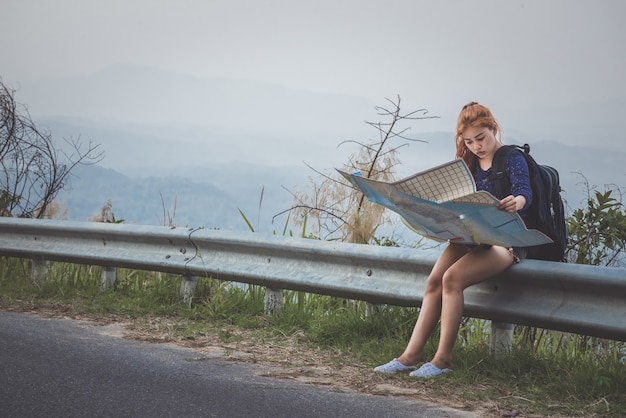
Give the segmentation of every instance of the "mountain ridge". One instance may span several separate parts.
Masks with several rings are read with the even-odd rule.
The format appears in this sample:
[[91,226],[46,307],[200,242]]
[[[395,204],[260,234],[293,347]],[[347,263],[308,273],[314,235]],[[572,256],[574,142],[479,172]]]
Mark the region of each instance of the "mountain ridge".
[[[101,171],[74,182],[75,189],[61,194],[74,208],[73,219],[91,217],[110,197],[119,216],[131,222],[157,222],[178,196],[177,214],[181,223],[226,228],[246,228],[238,209],[256,219],[269,218],[291,206],[290,190],[307,187],[310,177],[317,176],[308,166],[320,171],[341,168],[358,149],[358,144],[381,141],[380,133],[364,122],[382,119],[375,104],[364,98],[291,89],[283,86],[247,80],[203,79],[141,66],[121,64],[84,77],[50,80],[21,88],[16,94],[16,101],[27,104],[36,124],[47,128],[55,138],[78,138],[99,145],[106,158],[98,165],[126,176],[122,181],[110,172]],[[614,100],[603,105],[564,108],[557,110],[526,110],[503,116],[505,144],[531,143],[531,153],[540,163],[554,166],[559,170],[566,199],[574,209],[587,201],[583,175],[598,189],[613,183],[623,190],[626,179],[623,163],[626,159],[620,115],[626,108],[626,100]],[[454,121],[428,119],[405,121],[412,128],[403,134],[428,143],[412,142],[397,151],[402,164],[397,167],[398,179],[450,160],[454,157],[454,133],[441,128],[442,123],[453,126]],[[132,199],[131,188],[139,200],[152,203],[140,210]],[[402,139],[393,138],[390,146],[402,145]],[[164,209],[160,194],[165,192],[166,205]],[[261,190],[264,198],[258,213]],[[81,197],[77,189],[89,194]],[[92,186],[80,185],[85,180]],[[109,181],[99,181],[97,175]]]

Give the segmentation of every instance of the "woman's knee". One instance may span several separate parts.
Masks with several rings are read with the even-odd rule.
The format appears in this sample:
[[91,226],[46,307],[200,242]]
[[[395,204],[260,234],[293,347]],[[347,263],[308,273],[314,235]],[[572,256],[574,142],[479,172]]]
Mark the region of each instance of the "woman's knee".
[[429,276],[426,282],[425,293],[440,293],[442,288],[442,279],[440,276],[436,276],[430,275],[432,276]]
[[454,269],[448,269],[444,274],[441,280],[441,288],[444,293],[463,291],[464,289],[462,277],[462,273],[458,272]]

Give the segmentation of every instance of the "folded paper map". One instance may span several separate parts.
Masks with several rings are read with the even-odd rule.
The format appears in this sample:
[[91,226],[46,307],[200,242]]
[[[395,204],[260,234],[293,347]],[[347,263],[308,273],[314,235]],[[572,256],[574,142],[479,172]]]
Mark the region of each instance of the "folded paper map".
[[545,244],[553,241],[538,230],[527,229],[519,214],[501,211],[496,208],[499,200],[486,191],[476,191],[476,185],[469,169],[463,160],[457,159],[398,181],[389,183],[367,179],[356,173],[352,174],[337,170],[361,191],[372,202],[382,205],[399,214],[407,225],[418,234],[439,241],[448,241],[470,244],[489,244],[507,247],[524,247]]

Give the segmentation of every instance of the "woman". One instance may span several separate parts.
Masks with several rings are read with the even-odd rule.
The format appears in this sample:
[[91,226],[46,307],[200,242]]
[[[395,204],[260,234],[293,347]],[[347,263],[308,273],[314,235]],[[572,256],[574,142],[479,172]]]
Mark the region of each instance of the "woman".
[[[435,264],[428,278],[420,312],[411,337],[403,353],[397,358],[373,370],[383,373],[409,372],[412,377],[432,377],[451,371],[453,364],[452,352],[462,317],[464,304],[463,290],[469,286],[486,280],[502,272],[525,257],[525,249],[483,245],[468,245],[449,243]],[[495,153],[502,145],[500,128],[489,108],[472,101],[463,107],[458,117],[456,135],[456,157],[464,159],[472,173],[478,190],[485,190],[496,196],[494,182],[490,179],[492,162]],[[505,170],[511,182],[511,194],[501,200],[496,208],[508,212],[519,212],[524,220],[526,210],[531,204],[532,195],[527,164],[521,152],[513,152],[505,163]],[[434,357],[419,368],[415,367],[422,359],[422,349],[440,319],[441,323],[440,341]]]

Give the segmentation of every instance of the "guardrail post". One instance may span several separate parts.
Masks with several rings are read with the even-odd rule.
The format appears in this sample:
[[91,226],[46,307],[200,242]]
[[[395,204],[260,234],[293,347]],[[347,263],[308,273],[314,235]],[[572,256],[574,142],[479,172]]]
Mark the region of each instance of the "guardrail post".
[[275,315],[279,313],[282,309],[283,305],[283,291],[280,289],[266,288],[264,300],[265,304],[265,308],[264,313],[267,315]]
[[37,283],[41,283],[45,280],[46,274],[46,260],[42,258],[35,258],[31,260],[31,266],[30,277],[32,282]]
[[186,304],[190,303],[193,297],[197,283],[197,277],[192,275],[186,274],[182,276],[181,286],[181,290],[182,302]]
[[103,266],[101,273],[101,290],[105,290],[107,289],[114,288],[116,283],[116,267]]
[[514,327],[513,324],[494,321],[491,322],[491,331],[490,348],[491,352],[495,354],[497,358],[503,358],[510,354],[512,344]]

